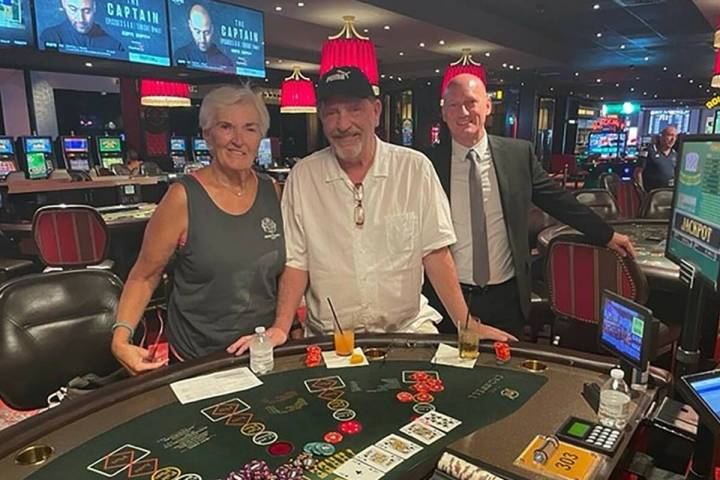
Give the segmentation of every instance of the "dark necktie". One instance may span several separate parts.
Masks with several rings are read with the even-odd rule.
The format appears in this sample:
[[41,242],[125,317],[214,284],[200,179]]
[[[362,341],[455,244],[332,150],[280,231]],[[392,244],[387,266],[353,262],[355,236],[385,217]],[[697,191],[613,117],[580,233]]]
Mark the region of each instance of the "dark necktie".
[[482,182],[480,171],[480,157],[472,148],[468,153],[466,157],[470,164],[469,175],[470,210],[471,218],[472,245],[473,269],[473,281],[478,286],[485,286],[489,280],[489,266],[488,245],[483,193]]

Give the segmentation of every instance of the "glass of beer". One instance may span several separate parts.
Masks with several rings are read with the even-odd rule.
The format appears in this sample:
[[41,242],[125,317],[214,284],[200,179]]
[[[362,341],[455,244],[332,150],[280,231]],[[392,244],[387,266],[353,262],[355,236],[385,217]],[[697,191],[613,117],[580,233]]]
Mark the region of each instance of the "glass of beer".
[[458,347],[459,357],[462,359],[476,359],[479,354],[479,341],[480,337],[478,332],[469,326],[466,329],[465,325],[460,325],[458,328]]
[[347,327],[342,329],[342,333],[336,326],[334,332],[334,345],[336,354],[340,356],[350,356],[354,349],[354,329]]

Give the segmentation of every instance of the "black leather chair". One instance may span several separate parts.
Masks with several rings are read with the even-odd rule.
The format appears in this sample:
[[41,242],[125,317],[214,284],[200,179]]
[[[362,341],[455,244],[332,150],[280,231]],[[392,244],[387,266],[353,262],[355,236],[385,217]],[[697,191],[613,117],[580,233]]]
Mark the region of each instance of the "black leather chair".
[[616,220],[620,219],[620,212],[614,197],[607,189],[587,189],[574,192],[576,199],[581,203],[589,207],[604,220]]
[[112,165],[111,166],[111,170],[114,175],[125,176],[129,176],[131,172],[127,165],[123,164],[114,164]]
[[2,252],[2,256],[0,256],[0,285],[14,278],[32,273],[41,272],[40,266],[35,264],[32,260],[22,258],[19,251],[11,241],[0,231],[0,252]]
[[661,188],[650,191],[644,201],[640,211],[640,217],[646,219],[658,219],[669,220],[671,216],[674,189],[670,188]]
[[105,376],[121,367],[110,352],[111,330],[122,289],[122,282],[118,277],[106,270],[83,269],[25,276],[9,282],[0,287],[0,398],[13,409],[20,410],[40,408],[47,405],[47,397],[75,377],[90,373]]

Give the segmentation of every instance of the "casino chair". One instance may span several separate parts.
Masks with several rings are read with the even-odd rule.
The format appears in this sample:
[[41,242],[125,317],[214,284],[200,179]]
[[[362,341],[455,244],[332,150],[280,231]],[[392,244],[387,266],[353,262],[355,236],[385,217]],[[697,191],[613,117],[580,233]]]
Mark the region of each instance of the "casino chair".
[[582,204],[586,205],[604,220],[608,221],[620,219],[620,212],[614,197],[608,190],[602,189],[586,189],[573,192],[576,198]]
[[84,269],[31,275],[15,279],[0,287],[0,399],[15,410],[27,410],[47,406],[47,397],[74,378],[90,373],[104,377],[120,368],[110,351],[111,330],[123,285],[120,279],[109,271]]
[[[649,289],[646,277],[632,258],[621,256],[613,250],[592,244],[584,235],[559,235],[551,241],[548,247],[546,262],[546,274],[550,305],[556,316],[553,328],[554,342],[559,346],[594,353],[603,353],[598,346],[598,326],[601,316],[601,302],[602,292],[607,289],[639,304],[646,304],[649,294]],[[659,333],[657,338],[655,356],[669,352],[674,352],[676,343],[680,336],[680,327],[660,324]]]
[[9,239],[0,230],[0,252],[2,252],[2,256],[0,256],[0,285],[11,279],[24,275],[37,272],[41,269],[33,261],[23,258]]
[[114,175],[123,176],[129,176],[131,173],[130,169],[124,164],[118,164],[120,163],[111,165],[111,170]]
[[148,161],[144,161],[139,168],[139,174],[146,176],[153,176],[162,175],[164,172],[156,162]]
[[638,218],[638,216],[644,195],[642,188],[634,180],[622,180],[616,173],[603,173],[600,178],[600,183],[614,196],[622,217],[630,219]]
[[38,209],[33,216],[32,233],[41,259],[49,269],[108,268],[113,267],[113,262],[107,259],[109,244],[109,235],[106,223],[98,211],[92,207],[85,205],[50,205]]
[[650,191],[646,196],[640,211],[640,217],[644,219],[655,219],[670,220],[672,211],[672,205],[674,192],[674,188],[660,188]]

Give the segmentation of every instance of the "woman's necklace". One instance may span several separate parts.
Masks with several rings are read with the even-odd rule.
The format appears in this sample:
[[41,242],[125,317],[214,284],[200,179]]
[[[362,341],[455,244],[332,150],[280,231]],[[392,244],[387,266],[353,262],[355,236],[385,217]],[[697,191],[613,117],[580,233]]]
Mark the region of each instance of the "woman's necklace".
[[[225,189],[230,191],[232,193],[238,197],[243,197],[248,190],[248,189],[252,187],[252,185],[249,187],[245,188],[240,191],[236,191],[230,186],[224,183],[218,178],[217,174],[214,174],[217,182]],[[251,172],[253,183],[257,181],[257,178],[254,172]]]

